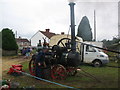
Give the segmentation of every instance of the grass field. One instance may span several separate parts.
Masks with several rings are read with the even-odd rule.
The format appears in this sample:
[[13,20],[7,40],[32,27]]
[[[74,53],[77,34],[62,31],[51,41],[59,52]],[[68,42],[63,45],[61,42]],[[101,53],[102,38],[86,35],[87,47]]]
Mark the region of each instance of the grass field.
[[[85,88],[83,89],[88,88],[118,88],[118,68],[114,68],[105,66],[98,68],[93,67],[90,65],[83,65],[79,66],[81,69],[91,74],[99,80],[102,82],[99,82],[95,79],[85,76],[82,71],[80,71],[75,75],[77,76],[70,76],[66,78],[68,79],[64,80],[49,80],[52,81],[66,85],[71,86],[77,88]],[[4,80],[9,79],[12,81],[17,82],[20,84],[19,88],[24,87],[28,87],[32,86],[36,88],[65,88],[57,85],[56,85],[48,83],[43,81],[37,80],[31,77],[23,75],[21,76],[14,76],[6,74],[8,70],[4,70],[6,71],[3,71],[3,78]],[[23,69],[24,71],[29,73],[28,66],[29,60],[26,61],[21,63],[23,65]],[[118,64],[114,62],[111,62],[107,65],[112,65],[117,66]]]

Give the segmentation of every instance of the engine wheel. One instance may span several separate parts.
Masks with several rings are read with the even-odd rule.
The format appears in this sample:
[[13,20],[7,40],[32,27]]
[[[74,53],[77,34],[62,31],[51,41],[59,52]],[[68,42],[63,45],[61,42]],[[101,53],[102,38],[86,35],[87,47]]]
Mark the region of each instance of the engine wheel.
[[29,68],[30,74],[35,76],[35,62],[32,58],[29,63]]
[[101,61],[96,60],[96,61],[93,62],[93,66],[96,67],[100,67],[102,65]]
[[63,47],[70,47],[70,45],[71,39],[67,38],[62,38],[62,39],[58,41],[57,45]]
[[59,65],[54,65],[51,70],[51,77],[54,79],[62,79],[62,80],[66,79],[66,68],[65,70],[64,66],[57,64]]

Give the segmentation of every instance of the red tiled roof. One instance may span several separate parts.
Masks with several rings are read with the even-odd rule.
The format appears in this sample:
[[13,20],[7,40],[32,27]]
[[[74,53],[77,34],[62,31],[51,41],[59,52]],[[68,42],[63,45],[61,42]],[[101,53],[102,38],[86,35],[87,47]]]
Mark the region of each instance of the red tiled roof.
[[19,42],[29,42],[29,40],[28,39],[16,38],[16,41]]
[[40,32],[50,39],[52,36],[57,35],[55,33],[44,31],[40,31]]

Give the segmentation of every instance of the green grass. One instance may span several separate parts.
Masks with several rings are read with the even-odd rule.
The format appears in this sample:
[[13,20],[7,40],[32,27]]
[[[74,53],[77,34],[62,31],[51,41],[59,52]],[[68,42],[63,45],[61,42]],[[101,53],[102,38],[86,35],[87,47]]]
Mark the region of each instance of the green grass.
[[[82,71],[78,72],[76,76],[70,76],[66,78],[68,79],[64,80],[50,80],[52,81],[60,83],[66,85],[71,86],[77,88],[117,88],[118,86],[118,68],[113,68],[105,66],[98,68],[93,67],[89,65],[81,65],[80,68],[85,71],[89,73],[95,77],[102,82],[99,82],[96,80],[92,78],[84,76]],[[17,77],[6,74],[4,74],[3,79],[11,79],[13,81],[18,82],[20,83],[20,87],[33,86],[37,88],[65,88],[60,86],[59,86],[42,81],[38,80],[37,80],[31,77],[27,76],[17,76]],[[23,68],[23,69],[25,72],[29,72],[28,68],[28,64],[29,62],[27,61],[23,63],[22,62]],[[116,65],[117,67],[117,63],[112,62],[108,63],[111,65]],[[2,73],[4,73],[8,72],[6,71],[4,72]]]

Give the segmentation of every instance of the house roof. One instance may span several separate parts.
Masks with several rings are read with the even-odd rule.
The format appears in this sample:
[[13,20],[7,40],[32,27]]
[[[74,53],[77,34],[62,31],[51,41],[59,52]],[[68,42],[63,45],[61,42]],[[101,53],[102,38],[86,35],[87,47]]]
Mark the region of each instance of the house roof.
[[45,31],[40,31],[40,30],[34,34],[31,38],[32,39],[36,34],[40,32],[41,33],[50,39],[52,36],[57,35],[54,33],[50,32],[50,29],[45,29]]
[[19,42],[31,42],[27,39],[23,38],[16,38],[16,41]]
[[50,39],[50,38],[55,35],[57,34],[47,31],[40,31],[40,32]]

